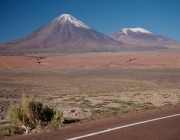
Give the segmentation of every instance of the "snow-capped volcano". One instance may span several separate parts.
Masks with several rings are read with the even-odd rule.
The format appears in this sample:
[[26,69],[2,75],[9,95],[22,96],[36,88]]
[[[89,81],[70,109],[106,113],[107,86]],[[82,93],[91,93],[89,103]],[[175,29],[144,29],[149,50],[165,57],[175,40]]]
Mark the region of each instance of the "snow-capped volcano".
[[[36,30],[27,36],[21,39],[15,40],[4,44],[0,44],[0,49],[39,49],[43,50],[46,49],[46,52],[50,50],[55,51],[67,50],[98,51],[105,51],[128,50],[132,49],[138,50],[159,49],[163,49],[174,45],[179,46],[178,41],[176,41],[167,37],[156,35],[145,29],[139,27],[137,28],[124,28],[117,32],[106,36],[95,30],[69,14],[62,14],[47,24]],[[149,46],[154,46],[150,48]]]
[[123,33],[127,35],[128,35],[128,32],[140,33],[151,34],[152,34],[152,33],[145,29],[139,27],[137,28],[124,28],[120,31]]
[[57,21],[61,23],[67,23],[68,22],[76,26],[77,27],[81,28],[92,29],[90,27],[80,21],[69,14],[63,14],[58,17],[53,20],[56,21]]
[[66,49],[85,48],[86,50],[86,46],[90,51],[91,49],[96,50],[100,50],[107,46],[120,46],[124,44],[102,34],[91,28],[87,25],[72,16],[68,14],[63,14],[53,20],[49,23],[42,27],[36,30],[27,36],[21,39],[12,41],[5,44],[7,47],[7,45],[11,47],[11,48],[32,49],[42,49],[47,48],[45,49],[50,49],[54,48],[60,50]]
[[159,35],[156,35],[149,31],[145,29],[139,27],[137,28],[124,28],[112,34],[109,34],[106,36],[110,37],[115,40],[123,42],[129,44],[141,46],[167,46],[165,47],[179,46],[180,43],[179,42],[167,37]]

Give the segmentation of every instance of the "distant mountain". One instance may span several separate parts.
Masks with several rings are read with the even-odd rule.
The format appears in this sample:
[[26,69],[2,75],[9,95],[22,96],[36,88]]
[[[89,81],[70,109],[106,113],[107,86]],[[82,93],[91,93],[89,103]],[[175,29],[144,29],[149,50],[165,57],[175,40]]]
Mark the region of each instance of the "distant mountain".
[[117,41],[98,32],[80,21],[72,16],[68,14],[63,14],[53,20],[49,23],[42,27],[36,30],[27,36],[21,39],[16,40],[3,44],[2,48],[7,48],[5,47],[20,49],[53,49],[55,48],[61,50],[71,49],[78,48],[85,48],[96,49],[98,48],[100,50],[107,46],[120,46],[124,44],[119,41]]
[[180,46],[179,42],[164,36],[156,35],[142,28],[125,28],[115,33],[107,35],[103,35],[87,25],[72,16],[68,14],[63,14],[61,15],[42,27],[36,30],[27,36],[23,38],[16,40],[11,41],[0,45],[0,50],[22,50],[20,51],[26,50],[30,50],[34,51],[41,50],[45,52],[69,50],[82,51],[114,51],[129,50],[127,51],[136,50],[146,50],[165,49],[176,46]]
[[119,31],[112,34],[109,34],[106,36],[110,37],[115,40],[130,44],[134,45],[143,46],[158,46],[175,47],[180,46],[180,42],[164,36],[158,35],[156,35],[145,29],[138,27],[140,28],[124,28]]

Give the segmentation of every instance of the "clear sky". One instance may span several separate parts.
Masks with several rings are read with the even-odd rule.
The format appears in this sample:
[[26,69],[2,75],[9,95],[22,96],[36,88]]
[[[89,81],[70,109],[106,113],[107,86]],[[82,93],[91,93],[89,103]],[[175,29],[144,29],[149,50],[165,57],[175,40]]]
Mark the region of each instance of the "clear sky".
[[180,40],[180,0],[0,0],[0,43],[4,43],[13,40],[21,38],[26,36],[35,30],[51,21],[52,20],[62,14],[70,14],[84,23],[98,31],[104,34],[114,33],[122,28],[132,28],[139,27],[144,28],[155,34],[167,36],[176,40]]

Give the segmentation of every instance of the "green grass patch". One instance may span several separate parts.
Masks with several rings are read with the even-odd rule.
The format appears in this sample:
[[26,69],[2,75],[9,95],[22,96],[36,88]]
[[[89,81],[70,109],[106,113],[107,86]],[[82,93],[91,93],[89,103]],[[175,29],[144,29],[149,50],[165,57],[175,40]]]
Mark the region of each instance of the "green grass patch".
[[0,137],[1,137],[5,136],[10,135],[10,131],[9,127],[2,125],[0,125]]
[[179,95],[178,102],[179,104],[180,102],[180,97]]
[[5,136],[9,136],[15,134],[23,134],[24,132],[24,130],[18,127],[13,126],[9,126],[3,125],[0,124],[0,138],[1,138]]
[[174,104],[171,102],[167,101],[162,103],[166,106],[172,106]]

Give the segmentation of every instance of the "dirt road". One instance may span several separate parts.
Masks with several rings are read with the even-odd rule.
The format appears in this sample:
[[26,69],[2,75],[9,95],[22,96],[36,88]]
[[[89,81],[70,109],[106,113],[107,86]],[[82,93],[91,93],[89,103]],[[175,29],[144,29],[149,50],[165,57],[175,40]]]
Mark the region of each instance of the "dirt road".
[[[118,127],[136,123],[139,122],[155,119],[180,113],[180,106],[176,106],[178,107],[168,107],[161,109],[155,109],[132,113],[127,114],[123,114],[107,118],[89,121],[90,122],[77,123],[74,125],[69,127],[69,126],[64,127],[57,131],[53,131],[49,132],[30,135],[25,136],[25,135],[8,138],[5,139],[12,140],[25,140],[23,139],[30,140],[63,140],[85,135],[105,130],[110,130],[116,127]],[[105,133],[99,134],[89,137],[84,138],[82,139],[93,140],[98,140],[105,139],[109,140],[126,139],[130,140],[131,139],[152,139],[156,140],[157,139],[159,140],[164,139],[162,140],[169,139],[180,139],[180,116],[175,116],[173,117],[167,118],[154,121],[136,125],[129,127],[119,129]]]

